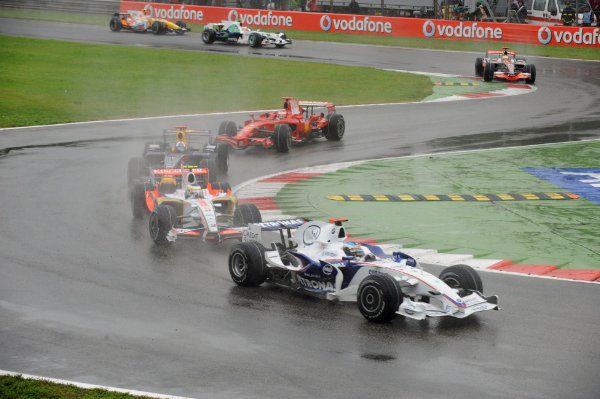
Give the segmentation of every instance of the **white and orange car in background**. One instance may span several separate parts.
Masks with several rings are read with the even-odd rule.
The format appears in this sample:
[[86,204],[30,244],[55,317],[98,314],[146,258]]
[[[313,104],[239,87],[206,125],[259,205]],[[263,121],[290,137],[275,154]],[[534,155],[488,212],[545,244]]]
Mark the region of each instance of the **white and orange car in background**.
[[111,31],[116,32],[120,31],[123,29],[143,33],[150,31],[155,34],[160,34],[173,33],[181,35],[190,30],[183,21],[172,22],[164,19],[152,17],[151,8],[146,5],[142,11],[132,10],[122,13],[115,13],[110,21],[109,26]]

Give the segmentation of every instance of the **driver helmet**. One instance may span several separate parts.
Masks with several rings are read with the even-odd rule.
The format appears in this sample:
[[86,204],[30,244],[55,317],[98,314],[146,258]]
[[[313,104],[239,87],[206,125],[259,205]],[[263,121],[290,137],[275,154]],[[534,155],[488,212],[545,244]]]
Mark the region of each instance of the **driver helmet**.
[[355,258],[362,258],[366,255],[364,251],[360,245],[344,245],[343,248],[344,253],[348,256],[351,256]]
[[186,144],[184,142],[180,141],[178,141],[175,146],[177,150],[177,151],[181,152],[185,152],[186,150]]
[[152,8],[150,4],[146,4],[148,5],[145,5],[142,11],[145,17],[146,16],[151,16],[152,12]]
[[201,186],[193,185],[188,185],[186,188],[185,197],[188,198],[202,198],[203,196],[203,191]]

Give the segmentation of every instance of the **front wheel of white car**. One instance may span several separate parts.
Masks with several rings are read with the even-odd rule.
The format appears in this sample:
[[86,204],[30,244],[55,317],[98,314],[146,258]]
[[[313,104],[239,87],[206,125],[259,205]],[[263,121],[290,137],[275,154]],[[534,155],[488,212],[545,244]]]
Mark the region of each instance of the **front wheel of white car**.
[[262,44],[264,37],[261,35],[257,33],[254,32],[249,35],[248,40],[248,44],[253,48],[257,48],[262,46]]
[[149,220],[149,231],[152,239],[156,245],[168,245],[170,242],[167,237],[169,233],[177,221],[177,214],[175,209],[170,205],[158,205],[151,214]]
[[385,274],[374,274],[364,279],[359,286],[357,296],[357,304],[360,312],[368,321],[381,323],[393,320],[396,316],[396,312],[402,302],[403,296],[401,288],[392,276]]
[[231,250],[228,263],[229,265],[229,271],[232,279],[238,286],[259,286],[267,279],[267,269],[265,263],[264,256],[265,248],[259,242],[253,241],[238,243]]
[[452,288],[462,290],[461,294],[466,294],[472,291],[483,293],[483,286],[482,281],[478,273],[471,267],[467,265],[455,265],[446,268],[442,271],[439,277],[442,281]]

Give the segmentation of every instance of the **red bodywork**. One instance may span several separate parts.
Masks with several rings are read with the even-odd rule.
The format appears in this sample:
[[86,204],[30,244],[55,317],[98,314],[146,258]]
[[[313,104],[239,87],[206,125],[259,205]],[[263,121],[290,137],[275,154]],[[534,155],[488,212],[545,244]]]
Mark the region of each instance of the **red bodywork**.
[[[320,132],[329,125],[328,115],[335,113],[335,105],[325,102],[317,102],[301,101],[288,97],[282,97],[285,101],[283,110],[268,112],[261,114],[257,117],[251,114],[252,119],[245,121],[243,128],[239,130],[235,136],[230,137],[226,135],[218,135],[216,140],[230,145],[235,149],[243,149],[250,146],[261,146],[265,148],[269,148],[274,146],[273,136],[276,125],[285,124],[290,126],[292,133],[292,143],[298,143],[307,141],[316,136],[321,136]],[[313,108],[325,108],[328,112],[315,113]]]

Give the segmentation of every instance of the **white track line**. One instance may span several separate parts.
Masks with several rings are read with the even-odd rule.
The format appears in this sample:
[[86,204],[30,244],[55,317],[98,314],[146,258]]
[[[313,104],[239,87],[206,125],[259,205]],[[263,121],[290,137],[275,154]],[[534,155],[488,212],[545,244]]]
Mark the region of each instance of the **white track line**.
[[71,385],[85,389],[102,389],[108,391],[128,394],[136,396],[143,396],[162,399],[192,399],[194,398],[170,395],[141,391],[99,385],[83,383],[72,381],[25,374],[4,370],[0,370],[0,375],[11,376],[15,377],[19,376],[25,379],[44,381],[48,381],[54,383],[66,385]]

